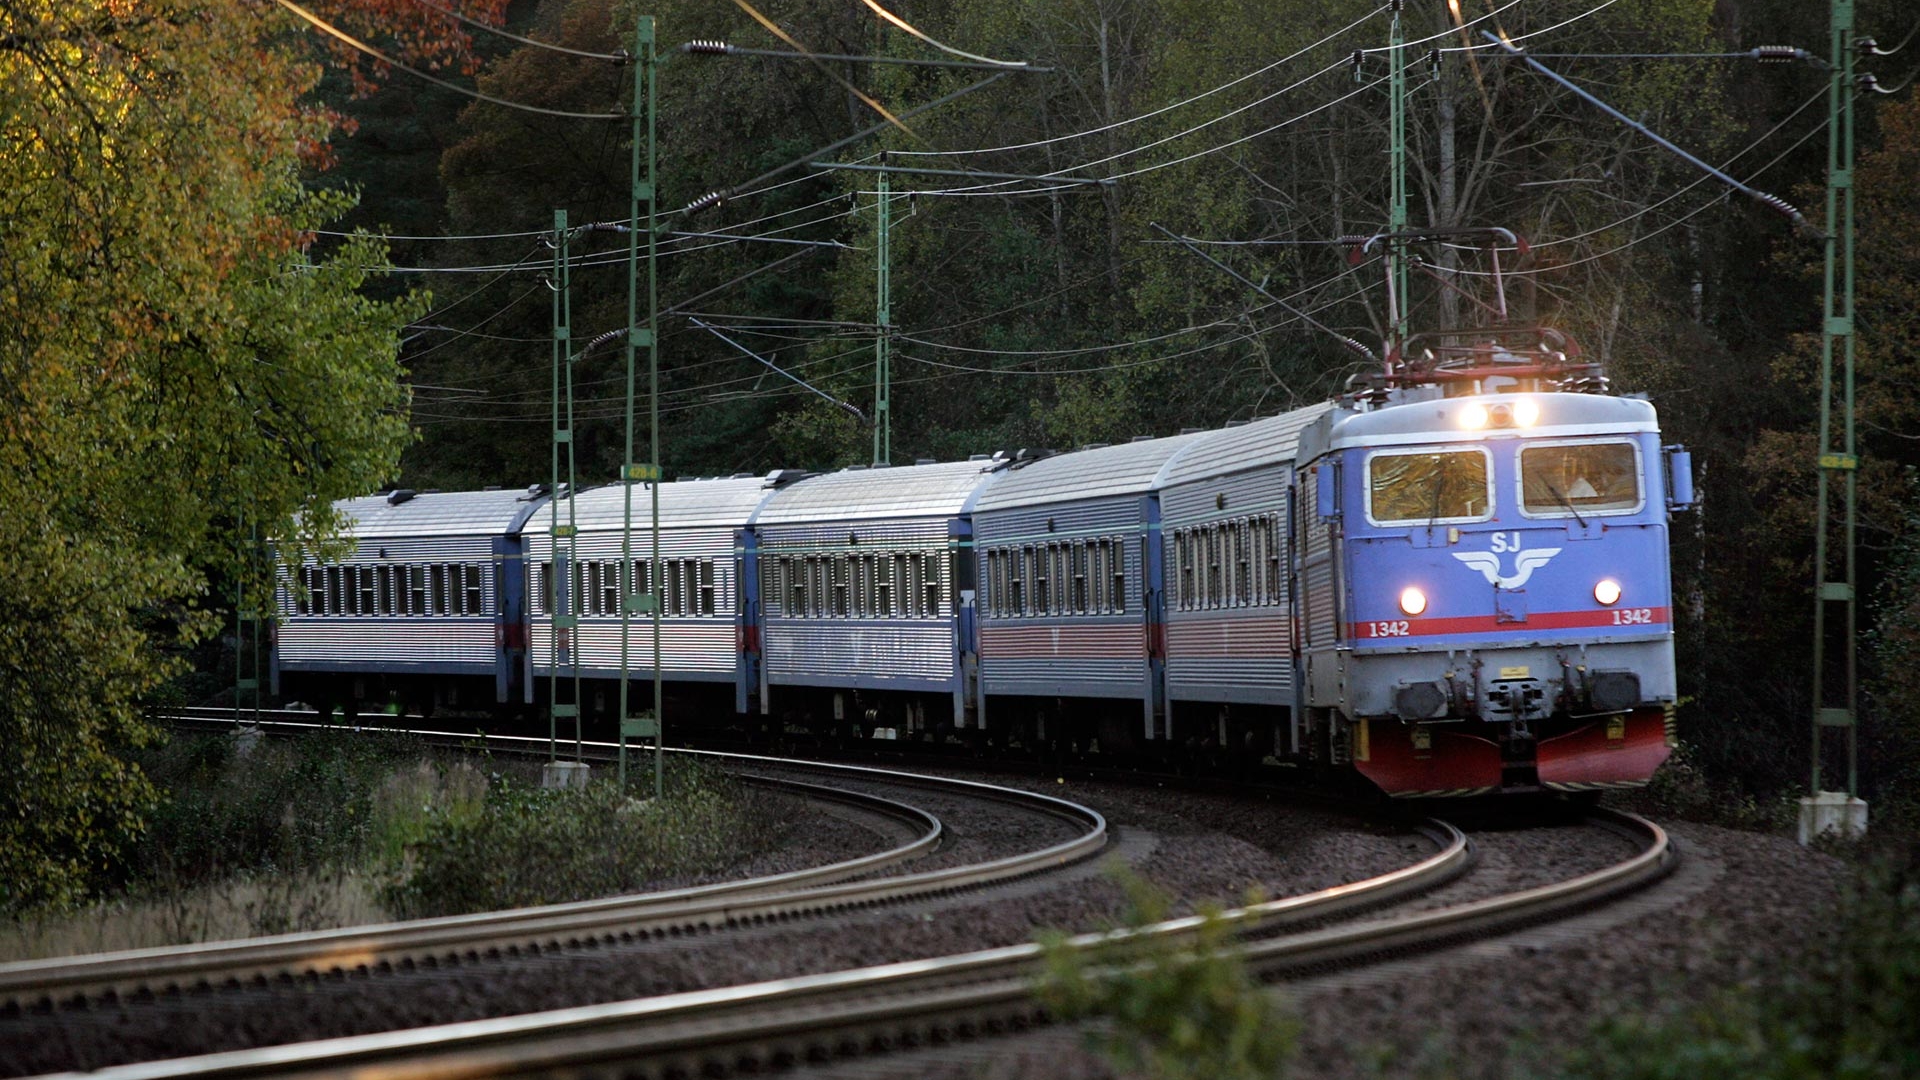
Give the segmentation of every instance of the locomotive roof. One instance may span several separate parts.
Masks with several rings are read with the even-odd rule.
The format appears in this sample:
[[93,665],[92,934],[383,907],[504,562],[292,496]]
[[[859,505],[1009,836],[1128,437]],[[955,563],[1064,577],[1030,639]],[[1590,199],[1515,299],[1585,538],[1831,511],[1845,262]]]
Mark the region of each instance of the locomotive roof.
[[[710,526],[743,527],[770,493],[761,477],[668,481],[659,485],[660,522],[663,529]],[[549,500],[535,516],[530,529],[544,535],[553,523],[551,515],[558,512],[560,524],[567,523],[570,502],[573,521],[581,533],[622,530],[625,516],[625,485],[615,483],[579,491],[572,499]],[[632,486],[633,525],[637,529],[651,529],[652,497],[646,485],[635,482]]]
[[1057,455],[1014,467],[978,499],[977,511],[987,511],[1085,499],[1144,493],[1152,488],[1168,461],[1184,449],[1219,432],[1210,431],[1133,442]]
[[1335,408],[1333,402],[1321,402],[1274,416],[1256,420],[1240,426],[1212,432],[1168,462],[1154,486],[1164,487],[1206,478],[1229,475],[1260,466],[1280,462],[1291,464],[1295,458],[1302,430]]
[[775,493],[752,519],[755,525],[835,521],[850,519],[893,519],[911,517],[949,517],[966,512],[977,491],[984,486],[998,486],[990,472],[998,463],[975,460],[905,466],[846,470],[804,479]]
[[[1594,394],[1545,392],[1537,393],[1501,393],[1433,399],[1361,412],[1345,412],[1334,415],[1330,434],[1332,448],[1515,438],[1547,438],[1658,430],[1654,406],[1645,399]],[[1531,427],[1464,428],[1461,418],[1469,406],[1511,405],[1522,398],[1532,398],[1539,406],[1539,420]]]
[[333,505],[348,516],[350,534],[362,541],[369,539],[460,535],[501,535],[516,532],[534,506],[534,500],[525,489],[416,493],[394,501],[395,495],[379,494],[339,501]]

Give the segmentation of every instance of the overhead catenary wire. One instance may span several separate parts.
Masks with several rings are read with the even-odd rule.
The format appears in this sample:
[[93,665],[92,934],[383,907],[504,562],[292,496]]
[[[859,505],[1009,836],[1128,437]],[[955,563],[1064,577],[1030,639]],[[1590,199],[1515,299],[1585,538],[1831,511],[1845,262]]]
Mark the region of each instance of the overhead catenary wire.
[[542,250],[543,245],[535,245],[519,260],[512,264],[508,264],[497,276],[470,291],[457,300],[432,310],[413,323],[409,324],[409,328],[436,319],[483,292],[532,258]]
[[[1550,269],[1558,271],[1600,260],[1622,252],[1665,233],[1727,200],[1723,194],[1652,230],[1616,247],[1557,264]],[[1823,120],[1771,159],[1748,174],[1750,178],[1756,178],[1767,171],[1829,125]],[[1545,273],[1544,268],[1508,274],[1508,276],[1525,276]],[[1487,272],[1473,272],[1474,276],[1484,276]]]
[[[688,237],[706,236],[717,238],[712,242],[665,249],[661,255],[684,255],[747,242],[796,243],[852,249],[851,245],[836,241],[794,241],[781,239],[778,234],[848,217],[856,211],[850,209],[762,233],[735,236],[723,233],[697,234],[681,234]],[[527,264],[524,259],[511,264],[489,264],[454,266],[389,266],[376,268],[391,273],[446,274],[475,274],[524,269],[534,272],[545,272],[546,264]],[[568,265],[574,269],[589,269],[626,264],[627,256],[623,251],[611,250],[602,252],[569,254]],[[841,195],[822,203],[845,201],[845,196]]]
[[1386,9],[1381,6],[1313,43],[1253,71],[1196,95],[1147,112],[1093,128],[1029,142],[992,147],[939,151],[890,150],[896,156],[961,156],[1004,153],[1040,147],[1108,132],[1156,117],[1207,98],[1281,67],[1350,31]]
[[521,36],[428,0],[413,0],[416,4],[450,17],[491,34],[522,44],[565,55],[623,64],[630,62],[632,56],[624,51],[610,54],[582,50]]
[[[1228,318],[1211,320],[1165,335],[1074,350],[1063,350],[1052,355],[1081,355],[1134,348],[1205,330],[1232,327],[1278,305],[1270,301],[1252,306]],[[1051,370],[1055,374],[1109,370],[1185,356],[1233,342],[1297,321],[1290,317],[1261,328],[1218,342],[1151,359],[1084,369]],[[460,403],[486,409],[536,405],[548,399],[541,390],[529,390],[522,394],[479,401],[464,398]],[[862,345],[789,365],[793,371],[805,371],[853,357],[864,357],[871,346]],[[664,391],[670,395],[707,393],[764,377],[759,372],[749,376],[711,381]],[[1341,279],[1360,273],[1378,259],[1354,266],[1289,293],[1288,300],[1297,299],[1330,286]],[[967,353],[1017,356],[1032,360],[1037,354],[950,346],[934,341],[920,341],[915,344]],[[1314,314],[1362,295],[1375,286],[1367,284],[1346,296],[1306,309]],[[512,419],[533,422],[540,418],[532,412],[521,414],[489,414],[487,419]],[[684,366],[682,371],[711,366],[737,359],[731,356]],[[827,376],[833,377],[864,369],[865,363],[858,361]],[[960,370],[978,370],[984,372],[1016,373],[1004,368],[972,368],[961,365],[945,365]],[[618,408],[602,413],[582,412],[582,418],[604,418],[619,415]],[[575,383],[581,388],[618,382],[616,378]],[[619,404],[613,399],[588,399],[583,404]],[[921,361],[939,367],[940,361]],[[1046,370],[1019,374],[1046,374]]]
[[[364,234],[391,241],[424,242],[470,242],[552,236],[553,228],[547,227],[508,232],[449,235],[417,235],[395,234],[365,230],[308,230],[316,235],[344,238]],[[737,229],[849,198],[849,192],[838,192],[829,198],[743,222],[737,222],[725,227]],[[739,193],[733,198],[740,200],[758,196],[787,187],[820,179],[811,175],[801,175],[760,188]],[[871,154],[854,160],[866,161],[878,155]]]
[[[544,283],[537,282],[513,298],[485,318],[474,324],[472,330],[484,326],[538,292],[544,287]],[[460,340],[466,332],[459,332],[444,341],[417,352],[403,355],[400,359],[411,364]]]
[[1022,69],[1030,66],[1024,61],[1012,61],[1000,60],[964,51],[935,40],[874,0],[861,0],[864,4],[883,20],[939,50],[972,61],[1012,69]]
[[624,112],[586,113],[551,109],[497,97],[437,77],[413,67],[350,35],[291,0],[273,1],[326,34],[363,53],[419,78],[478,100],[516,110],[562,118],[600,120],[624,120],[629,118]]
[[[1285,318],[1241,332],[1227,338],[1171,353],[1082,368],[1028,370],[1001,368],[985,368],[932,360],[903,353],[899,355],[913,362],[954,372],[1021,377],[1055,377],[1069,375],[1096,374],[1166,363],[1254,339],[1303,320],[1297,315],[1290,315]],[[1311,315],[1357,299],[1378,286],[1372,283],[1367,283],[1318,307],[1305,309]],[[1259,310],[1264,310],[1274,305],[1263,305]]]

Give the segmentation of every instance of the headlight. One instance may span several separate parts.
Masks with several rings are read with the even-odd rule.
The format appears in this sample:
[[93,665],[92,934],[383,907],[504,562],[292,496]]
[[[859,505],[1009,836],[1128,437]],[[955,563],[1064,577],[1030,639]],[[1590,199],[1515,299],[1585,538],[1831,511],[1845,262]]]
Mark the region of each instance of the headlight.
[[1530,398],[1522,398],[1513,403],[1513,417],[1518,426],[1525,427],[1531,427],[1538,421],[1540,411],[1538,403]]
[[1620,584],[1612,579],[1602,579],[1594,586],[1593,595],[1597,602],[1604,606],[1609,606],[1617,602],[1623,593]]
[[1409,587],[1402,590],[1399,599],[1399,606],[1404,613],[1410,616],[1419,616],[1427,609],[1427,599],[1423,591],[1416,587]]
[[1472,430],[1486,428],[1489,419],[1488,410],[1484,405],[1477,403],[1471,403],[1464,406],[1460,414],[1460,424],[1462,428]]

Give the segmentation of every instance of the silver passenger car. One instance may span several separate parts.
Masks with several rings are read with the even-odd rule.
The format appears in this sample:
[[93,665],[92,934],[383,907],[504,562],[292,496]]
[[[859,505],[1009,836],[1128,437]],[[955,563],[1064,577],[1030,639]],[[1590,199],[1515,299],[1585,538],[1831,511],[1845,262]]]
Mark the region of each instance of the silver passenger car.
[[[653,562],[652,495],[646,484],[601,486],[546,502],[528,525],[531,661],[533,678],[543,681],[557,672],[594,681],[593,698],[581,704],[599,713],[609,708],[621,669],[622,545],[628,491],[632,499],[631,595],[655,598],[636,602],[627,633],[627,669],[636,678],[650,678],[655,662],[651,610],[643,605],[658,602],[661,619],[661,678],[670,682],[733,683],[737,691],[745,678],[740,662],[745,600],[737,554],[747,522],[773,491],[768,479],[748,478],[670,481],[659,486],[660,561]],[[575,531],[570,544],[554,535],[555,528]]]
[[354,553],[338,563],[307,562],[298,569],[302,590],[284,573],[276,596],[280,618],[271,670],[275,693],[324,707],[399,698],[409,706],[429,709],[436,704],[507,703],[525,688],[518,667],[525,643],[513,640],[518,623],[523,579],[518,535],[543,498],[537,491],[507,490],[447,493],[400,491],[337,503],[356,542]]
[[[1165,737],[1164,718],[1151,628],[1158,626],[1159,509],[1152,493],[1166,464],[1205,436],[1197,433],[1104,447],[1014,463],[977,504],[974,524],[983,580],[979,633],[982,696],[1113,699],[1135,703],[1137,722],[1103,725],[1106,741]],[[1050,734],[1038,729],[1028,735],[1045,740]]]
[[1296,707],[1298,676],[1295,666],[1291,492],[1301,432],[1333,407],[1319,404],[1211,433],[1172,460],[1158,479],[1162,536],[1165,549],[1165,680],[1170,705],[1177,711],[1183,703],[1208,703],[1204,722],[1194,709],[1193,727],[1212,726],[1206,735],[1227,745],[1231,705],[1267,707],[1269,721],[1290,720]]
[[764,635],[761,706],[768,713],[800,712],[829,716],[836,724],[917,727],[947,723],[936,700],[950,701],[950,723],[963,728],[973,705],[965,673],[973,603],[970,515],[979,492],[991,489],[1000,461],[980,460],[847,470],[805,479],[774,495],[753,517]]

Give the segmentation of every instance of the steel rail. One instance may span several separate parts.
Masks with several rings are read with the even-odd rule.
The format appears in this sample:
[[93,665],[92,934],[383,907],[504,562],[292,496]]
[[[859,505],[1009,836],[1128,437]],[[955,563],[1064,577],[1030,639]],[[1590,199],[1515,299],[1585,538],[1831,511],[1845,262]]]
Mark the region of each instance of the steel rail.
[[743,781],[849,805],[914,827],[914,838],[887,850],[798,871],[692,887],[517,909],[239,939],[0,963],[0,1005],[31,1006],[144,991],[163,992],[276,978],[437,963],[728,924],[808,910],[808,899],[833,897],[830,885],[927,855],[942,843],[945,827],[934,815],[894,800],[797,781],[744,776]]
[[[431,1076],[437,1080],[551,1073],[700,1074],[707,1064],[796,1059],[830,1049],[920,1041],[938,1030],[963,1034],[1044,1020],[1032,981],[1042,955],[1039,945],[1025,944],[938,958],[531,1014],[108,1068],[80,1075],[100,1080],[213,1080],[376,1073],[384,1079]],[[1374,878],[1238,909],[1224,916],[1250,928],[1283,926],[1382,903],[1452,880],[1471,862],[1471,846],[1460,830],[1435,821],[1426,828],[1442,849],[1418,863]],[[1197,931],[1204,920],[1188,916],[1138,931],[1086,934],[1071,939],[1072,946],[1088,949],[1136,935],[1180,939]]]
[[1082,828],[1077,836],[1042,849],[976,864],[870,879],[877,870],[929,853],[945,835],[937,817],[891,799],[794,780],[752,776],[748,779],[858,806],[924,828],[914,840],[886,851],[820,867],[735,882],[533,908],[174,947],[153,948],[0,964],[0,1005],[41,1006],[142,992],[164,992],[339,972],[389,970],[688,930],[750,924],[951,892],[1010,880],[1087,858],[1106,846],[1107,824],[1098,812],[1051,796],[862,767],[755,757],[754,765],[858,775],[860,780],[931,786],[1002,800],[1075,822]]

